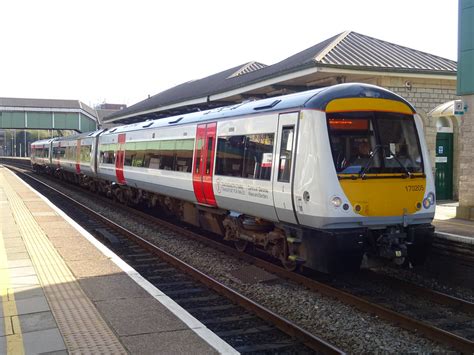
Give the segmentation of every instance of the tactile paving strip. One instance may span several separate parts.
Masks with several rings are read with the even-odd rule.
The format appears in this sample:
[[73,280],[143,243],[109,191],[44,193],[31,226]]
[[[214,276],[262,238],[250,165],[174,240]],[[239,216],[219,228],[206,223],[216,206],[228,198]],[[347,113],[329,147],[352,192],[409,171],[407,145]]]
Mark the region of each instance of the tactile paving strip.
[[83,292],[74,276],[68,268],[64,261],[51,243],[30,212],[9,183],[13,177],[7,175],[4,170],[0,175],[0,185],[4,188],[16,221],[37,274],[66,345],[70,353],[89,353],[94,354],[98,353],[123,354],[127,353],[117,338],[102,318],[92,303]]

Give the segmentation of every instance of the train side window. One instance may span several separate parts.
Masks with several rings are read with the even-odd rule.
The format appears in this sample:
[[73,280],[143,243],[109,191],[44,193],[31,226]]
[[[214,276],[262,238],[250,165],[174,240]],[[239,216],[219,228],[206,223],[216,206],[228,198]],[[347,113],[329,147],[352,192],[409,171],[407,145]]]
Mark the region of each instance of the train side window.
[[86,146],[81,146],[80,153],[80,161],[83,162],[90,162],[91,160],[91,146],[89,145],[84,145]]
[[127,142],[125,145],[125,151],[124,166],[131,166],[132,164],[133,155],[135,154],[135,143],[133,143]]
[[[103,144],[99,146],[100,154],[100,159],[101,163],[106,164],[114,164],[115,162],[115,155],[116,145],[114,144]],[[66,160],[68,155],[68,151],[70,147],[66,147]]]
[[215,171],[216,175],[239,177],[242,177],[244,155],[246,136],[237,136],[219,137],[217,143],[217,150],[216,167]]
[[270,180],[273,156],[273,149],[274,133],[259,134],[223,137],[219,137],[217,143],[216,175],[239,177],[262,180]]
[[192,164],[194,145],[194,139],[185,139],[181,140],[176,140],[176,163],[175,170],[183,172],[191,172],[192,168]]
[[294,134],[294,126],[282,127],[282,133],[280,151],[280,155],[278,171],[278,182],[290,182],[290,177],[292,161],[292,157]]
[[165,170],[174,170],[175,164],[175,145],[176,141],[172,140],[167,140],[165,141],[161,141],[160,149],[159,154],[161,158],[160,165],[160,169]]
[[271,180],[271,172],[273,157],[273,146],[274,136],[273,132],[268,134],[260,134],[248,135],[246,141],[244,159],[244,168],[243,177],[261,180]]
[[134,153],[132,157],[131,165],[135,167],[142,167],[144,163],[145,156],[146,150],[147,149],[146,142],[136,142],[135,145],[135,149]]

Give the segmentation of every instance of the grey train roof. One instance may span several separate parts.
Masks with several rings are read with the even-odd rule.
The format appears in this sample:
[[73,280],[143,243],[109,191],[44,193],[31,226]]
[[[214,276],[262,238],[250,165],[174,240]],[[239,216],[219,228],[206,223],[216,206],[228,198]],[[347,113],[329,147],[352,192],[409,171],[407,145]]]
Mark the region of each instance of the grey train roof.
[[347,83],[287,95],[243,103],[210,110],[169,117],[153,120],[117,127],[103,133],[106,134],[114,134],[150,128],[168,127],[174,125],[212,121],[239,116],[259,114],[264,112],[281,111],[304,108],[315,109],[324,111],[328,103],[332,100],[338,98],[380,98],[393,100],[401,102],[409,106],[415,114],[413,106],[400,96],[385,89],[373,85],[358,83]]

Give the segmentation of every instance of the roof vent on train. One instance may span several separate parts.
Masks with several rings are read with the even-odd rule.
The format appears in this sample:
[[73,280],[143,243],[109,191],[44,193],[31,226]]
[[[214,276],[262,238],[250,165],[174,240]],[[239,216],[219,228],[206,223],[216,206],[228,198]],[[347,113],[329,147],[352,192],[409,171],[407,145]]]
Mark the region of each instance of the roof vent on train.
[[260,110],[269,109],[274,107],[283,100],[276,100],[268,104],[260,105],[262,106],[257,106],[252,109],[256,110]]
[[179,122],[185,117],[179,117],[179,118],[173,121],[168,122],[168,124],[174,124]]

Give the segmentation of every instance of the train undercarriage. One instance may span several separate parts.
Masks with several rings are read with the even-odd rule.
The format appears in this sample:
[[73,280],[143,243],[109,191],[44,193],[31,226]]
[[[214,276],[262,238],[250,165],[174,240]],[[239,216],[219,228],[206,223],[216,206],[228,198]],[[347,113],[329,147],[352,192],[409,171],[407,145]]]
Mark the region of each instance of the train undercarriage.
[[326,273],[335,273],[359,270],[364,254],[368,257],[389,260],[399,265],[406,264],[418,265],[423,263],[426,257],[434,235],[434,228],[429,224],[407,226],[395,225],[379,229],[360,228],[346,229],[319,230],[281,223],[277,223],[235,212],[195,204],[174,198],[124,185],[63,171],[50,169],[46,171],[60,179],[79,185],[93,192],[105,195],[123,204],[130,205],[140,205],[159,210],[168,216],[219,235],[225,240],[233,243],[237,250],[243,252],[249,248],[256,248],[276,259],[288,270],[296,270],[303,266],[310,269]]

